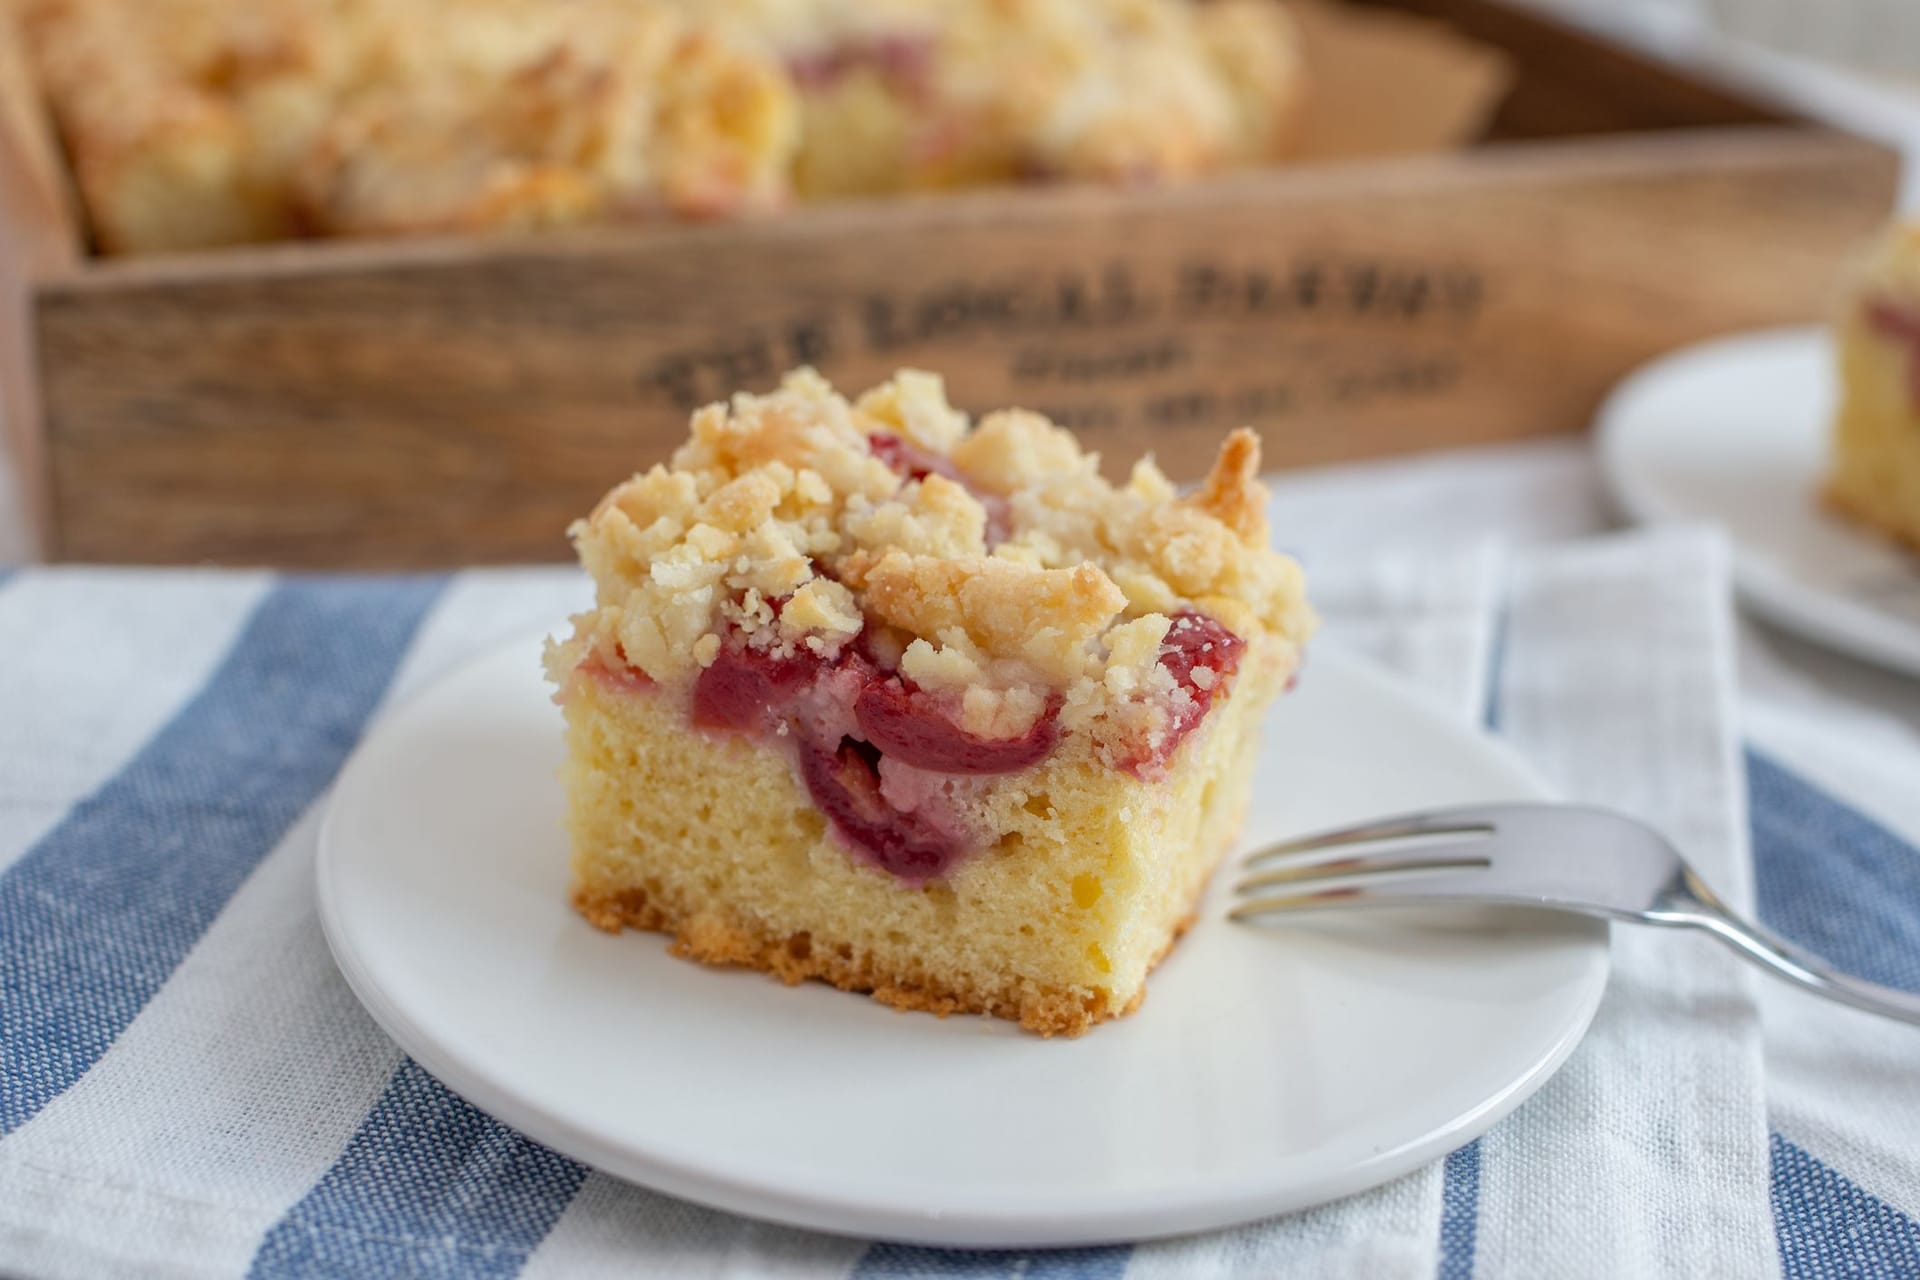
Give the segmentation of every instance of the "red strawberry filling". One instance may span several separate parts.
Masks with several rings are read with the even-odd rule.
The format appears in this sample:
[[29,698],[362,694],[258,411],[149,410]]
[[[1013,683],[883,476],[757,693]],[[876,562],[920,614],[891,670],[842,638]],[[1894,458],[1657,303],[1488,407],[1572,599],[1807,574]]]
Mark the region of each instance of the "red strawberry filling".
[[981,738],[962,729],[949,715],[950,702],[925,692],[898,676],[871,680],[862,690],[855,705],[856,720],[867,740],[889,756],[919,769],[962,775],[992,775],[1018,771],[1038,763],[1051,752],[1058,740],[1058,698],[1054,699],[1024,735],[1016,738]]
[[1920,411],[1920,310],[1903,306],[1884,299],[1877,299],[1866,304],[1865,316],[1869,327],[1882,336],[1905,347],[1909,403],[1916,411]]
[[907,812],[892,807],[883,794],[879,772],[882,754],[875,746],[844,736],[831,748],[803,734],[799,750],[801,774],[816,805],[828,816],[838,834],[882,869],[909,882],[920,883],[943,874],[969,847],[952,818],[931,806]]
[[1158,664],[1169,673],[1186,696],[1175,700],[1168,712],[1168,722],[1155,740],[1140,744],[1133,753],[1117,761],[1118,767],[1147,782],[1165,778],[1168,763],[1184,738],[1204,720],[1214,698],[1238,668],[1246,642],[1217,621],[1197,612],[1183,611],[1175,615],[1158,655]]
[[[802,650],[780,657],[742,644],[727,644],[694,681],[691,718],[702,729],[754,733],[790,726],[799,754],[800,773],[814,801],[844,842],[893,874],[917,883],[942,874],[969,846],[941,778],[1010,773],[1044,760],[1059,738],[1054,704],[1020,738],[996,740],[965,733],[950,717],[945,704],[881,668],[857,641],[829,661]],[[880,769],[883,760],[918,771],[916,788],[883,787]]]
[[700,728],[745,731],[769,727],[785,715],[801,693],[813,683],[824,663],[806,649],[797,649],[793,657],[776,657],[742,646],[726,645],[696,679],[693,691],[692,720]]
[[[798,752],[799,771],[810,795],[844,843],[883,869],[915,885],[940,876],[971,848],[951,799],[959,779],[1018,772],[1044,761],[1058,744],[1060,699],[1054,696],[1029,729],[1015,738],[988,738],[967,732],[955,721],[955,700],[929,692],[879,665],[865,646],[856,641],[828,660],[801,648],[781,657],[740,643],[728,643],[694,681],[691,716],[695,725],[714,732],[778,733],[785,725]],[[1245,642],[1218,622],[1195,612],[1176,614],[1157,658],[1185,694],[1170,707],[1164,732],[1115,764],[1141,780],[1159,780],[1182,739],[1203,720],[1216,694],[1238,668]],[[596,654],[583,661],[580,670],[622,692],[651,689],[653,681],[623,661],[613,666]]]
[[[880,668],[858,642],[828,661],[803,650],[781,658],[744,645],[727,644],[694,682],[692,716],[695,724],[711,731],[770,732],[789,724],[799,755],[800,772],[812,798],[844,842],[889,872],[916,884],[942,874],[969,846],[941,778],[917,775],[920,785],[911,789],[883,787],[880,768],[884,761],[942,776],[1007,773],[1039,762],[1058,740],[1052,707],[1026,736],[1003,743],[966,734],[929,698]],[[867,729],[868,718],[881,726],[877,734]]]

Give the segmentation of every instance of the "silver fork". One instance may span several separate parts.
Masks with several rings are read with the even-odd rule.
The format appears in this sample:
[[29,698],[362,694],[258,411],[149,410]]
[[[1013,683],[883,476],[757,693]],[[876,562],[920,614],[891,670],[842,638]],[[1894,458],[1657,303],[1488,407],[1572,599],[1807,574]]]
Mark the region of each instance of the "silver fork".
[[1246,856],[1242,866],[1255,870],[1238,884],[1231,919],[1246,922],[1308,909],[1433,904],[1508,904],[1544,907],[1621,920],[1701,929],[1777,976],[1847,1005],[1920,1025],[1920,996],[1852,977],[1735,913],[1708,887],[1662,835],[1633,819],[1602,809],[1550,804],[1495,804],[1409,814],[1272,845]]

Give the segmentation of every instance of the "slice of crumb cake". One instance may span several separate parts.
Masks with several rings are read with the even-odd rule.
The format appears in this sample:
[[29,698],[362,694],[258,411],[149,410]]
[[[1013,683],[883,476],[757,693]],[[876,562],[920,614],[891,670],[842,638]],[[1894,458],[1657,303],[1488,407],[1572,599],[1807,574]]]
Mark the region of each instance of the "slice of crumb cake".
[[1826,492],[1831,506],[1920,553],[1920,222],[1892,230],[1865,264],[1850,289],[1837,330],[1840,400],[1833,433],[1833,461]]
[[680,955],[863,991],[900,1008],[996,1013],[1044,1034],[1074,1034],[1138,1005],[1147,973],[1191,920],[1208,875],[1233,840],[1246,805],[1260,719],[1292,677],[1313,624],[1297,564],[1269,547],[1255,436],[1234,432],[1201,488],[1181,499],[1149,459],[1116,488],[1068,433],[1023,410],[993,413],[971,428],[931,374],[905,371],[850,404],[812,371],[796,372],[776,392],[701,409],[672,461],[617,486],[572,532],[598,600],[546,659],[566,719],[575,905],[596,926],[667,931]]

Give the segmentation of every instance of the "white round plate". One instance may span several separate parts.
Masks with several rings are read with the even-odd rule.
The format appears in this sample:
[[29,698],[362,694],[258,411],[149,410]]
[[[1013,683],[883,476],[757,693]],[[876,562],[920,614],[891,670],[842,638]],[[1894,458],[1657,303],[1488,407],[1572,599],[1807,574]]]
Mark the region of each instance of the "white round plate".
[[1624,381],[1601,411],[1597,427],[1602,465],[1617,502],[1629,517],[1642,522],[1707,521],[1724,526],[1733,545],[1735,585],[1754,611],[1805,638],[1867,661],[1920,676],[1920,562],[1833,516],[1818,501],[1835,392],[1828,339],[1823,330],[1795,327],[1703,343],[1653,362]]
[[[1598,1004],[1608,971],[1605,925],[1554,913],[1332,913],[1280,930],[1227,924],[1220,875],[1197,926],[1157,971],[1140,1011],[1074,1040],[1043,1040],[995,1019],[907,1014],[816,984],[789,989],[758,973],[709,969],[671,958],[657,935],[598,933],[569,909],[559,786],[560,726],[530,641],[470,664],[380,723],[343,772],[320,837],[319,910],[338,965],[375,1019],[431,1073],[500,1120],[582,1162],[671,1194],[736,1212],[846,1234],[956,1246],[1048,1246],[1143,1238],[1215,1227],[1321,1203],[1392,1179],[1471,1139],[1532,1094],[1575,1047]],[[1271,719],[1246,840],[1261,841],[1416,807],[1540,796],[1540,788],[1495,744],[1439,715],[1325,645]]]

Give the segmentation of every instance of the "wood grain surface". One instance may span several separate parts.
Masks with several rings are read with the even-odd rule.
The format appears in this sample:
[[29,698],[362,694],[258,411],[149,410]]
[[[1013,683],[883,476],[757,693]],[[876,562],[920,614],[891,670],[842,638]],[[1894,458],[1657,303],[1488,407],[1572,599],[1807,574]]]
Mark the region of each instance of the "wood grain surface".
[[1376,10],[1434,18],[1458,33],[1505,50],[1511,59],[1516,79],[1489,126],[1488,137],[1493,140],[1554,138],[1593,134],[1792,123],[1794,118],[1777,107],[1582,32],[1547,15],[1489,0],[1348,0]]

